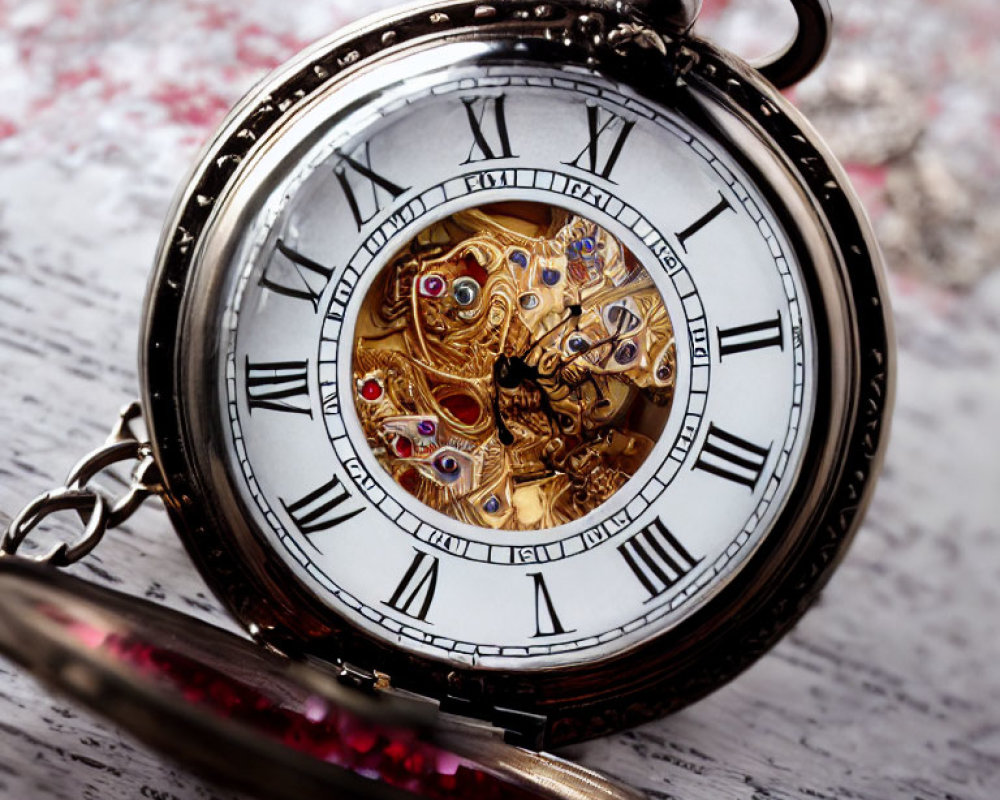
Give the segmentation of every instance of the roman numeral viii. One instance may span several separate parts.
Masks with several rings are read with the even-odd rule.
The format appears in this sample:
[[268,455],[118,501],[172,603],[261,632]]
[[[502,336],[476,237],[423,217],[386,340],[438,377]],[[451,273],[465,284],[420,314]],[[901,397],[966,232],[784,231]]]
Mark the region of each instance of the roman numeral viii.
[[272,256],[259,281],[259,285],[278,293],[296,299],[307,300],[313,305],[314,311],[318,310],[320,298],[332,274],[333,270],[311,260],[287,245],[278,238]]
[[762,447],[725,431],[711,423],[698,459],[693,468],[705,471],[754,490],[764,470],[770,451],[770,447]]
[[341,509],[342,504],[352,497],[335,475],[332,480],[295,502],[289,504],[282,500],[282,504],[300,532],[307,536],[332,529],[360,514],[364,509],[363,507],[352,510]]
[[399,185],[373,170],[370,150],[370,146],[366,143],[354,157],[338,152],[341,162],[335,169],[335,173],[351,210],[359,231],[381,212],[383,199],[387,195],[394,200],[401,196],[408,188]]
[[635,121],[630,121],[593,105],[587,105],[588,125],[590,138],[586,146],[573,161],[563,163],[567,165],[586,170],[613,183],[610,177],[621,155],[627,140],[635,125]]
[[[467,164],[484,161],[516,158],[512,150],[505,113],[505,95],[494,98],[479,100],[467,97],[462,100],[467,113],[467,119],[471,129],[474,141],[467,158],[462,164]],[[491,128],[490,135],[487,135],[486,127]]]
[[267,362],[252,363],[247,356],[245,363],[245,387],[247,403],[251,413],[257,409],[263,409],[284,412],[305,414],[312,417],[312,410],[309,396],[308,375],[308,361]]
[[658,517],[649,525],[618,547],[618,551],[632,572],[650,595],[648,602],[665,593],[679,583],[701,562],[702,558],[696,560],[666,527]]
[[727,329],[717,329],[719,348],[720,360],[728,356],[761,349],[776,347],[782,350],[784,346],[782,321],[780,310],[774,319]]
[[417,550],[414,558],[392,596],[386,605],[406,615],[425,622],[434,597],[437,584],[439,564],[439,559]]

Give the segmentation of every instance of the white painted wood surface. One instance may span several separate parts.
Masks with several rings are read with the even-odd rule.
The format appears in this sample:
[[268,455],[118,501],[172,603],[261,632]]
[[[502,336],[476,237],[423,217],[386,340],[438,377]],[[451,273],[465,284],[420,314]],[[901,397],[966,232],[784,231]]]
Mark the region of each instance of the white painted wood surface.
[[[887,469],[858,542],[817,606],[786,641],[731,685],[678,715],[640,729],[575,748],[569,754],[661,797],[695,800],[817,798],[821,800],[996,800],[1000,793],[1000,339],[1000,212],[1000,97],[1000,12],[993,1],[833,0],[845,24],[830,65],[798,94],[850,160],[894,263],[892,284],[900,346],[899,396]],[[0,506],[6,518],[37,493],[57,484],[77,457],[102,440],[120,405],[137,394],[136,341],[146,276],[171,194],[212,123],[261,71],[334,26],[377,4],[303,0],[292,8],[274,0],[136,3],[125,0],[0,0],[0,376]],[[0,799],[229,798],[132,742],[118,731],[39,689],[29,677],[0,661]],[[232,627],[192,568],[160,508],[145,508],[74,572],[82,577]],[[780,0],[708,2],[705,28],[748,50],[774,42],[763,34]]]

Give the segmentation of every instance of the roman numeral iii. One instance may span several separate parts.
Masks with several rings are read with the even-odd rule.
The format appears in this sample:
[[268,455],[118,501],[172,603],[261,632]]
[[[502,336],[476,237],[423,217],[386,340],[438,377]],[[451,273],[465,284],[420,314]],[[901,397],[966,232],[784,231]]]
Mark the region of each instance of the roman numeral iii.
[[312,416],[308,382],[308,361],[267,362],[251,363],[248,356],[245,361],[245,386],[247,402],[250,411],[261,409],[283,412],[304,414]]
[[770,445],[765,448],[727,432],[711,423],[700,455],[693,468],[705,471],[754,490],[764,470],[770,451]]
[[775,319],[760,322],[726,329],[717,329],[719,348],[720,360],[728,356],[763,349],[776,347],[783,351],[784,347],[782,320],[780,310]]
[[434,596],[437,584],[439,564],[439,559],[428,555],[420,551],[415,551],[416,555],[390,599],[386,604],[397,611],[420,621],[426,621]]
[[464,164],[486,161],[516,158],[512,150],[506,118],[505,107],[505,95],[494,98],[478,100],[464,97],[463,102],[474,140]]
[[627,140],[635,125],[635,121],[630,121],[592,105],[587,105],[589,137],[588,143],[574,160],[563,164],[585,170],[612,182],[610,177],[621,155]]
[[398,199],[407,189],[390,180],[373,169],[369,145],[365,144],[356,158],[339,152],[341,162],[335,169],[335,175],[348,202],[359,231],[381,212],[383,199],[387,195],[393,200]]
[[282,500],[282,505],[301,533],[307,536],[331,529],[351,519],[361,513],[365,508],[359,508],[352,510],[341,509],[342,504],[350,499],[351,495],[344,487],[335,475],[332,480],[295,502],[290,504]]
[[703,560],[694,558],[690,553],[665,526],[658,517],[649,525],[618,547],[618,551],[631,571],[650,595],[648,602],[665,593],[682,581]]

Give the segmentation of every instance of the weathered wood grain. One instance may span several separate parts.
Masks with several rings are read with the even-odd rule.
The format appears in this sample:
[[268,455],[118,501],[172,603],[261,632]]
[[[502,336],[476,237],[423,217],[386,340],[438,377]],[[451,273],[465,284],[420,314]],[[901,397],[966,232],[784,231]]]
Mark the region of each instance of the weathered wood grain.
[[[897,86],[872,95],[891,112],[878,118],[863,100],[822,120],[842,149],[853,143],[841,120],[849,117],[877,147],[847,155],[897,269],[892,282],[901,353],[898,405],[886,473],[858,542],[817,606],[787,640],[737,681],[690,709],[650,726],[576,748],[570,754],[662,797],[695,800],[763,799],[872,800],[994,800],[1000,796],[1000,477],[1000,277],[996,273],[1000,132],[997,126],[1000,13],[991,0],[932,3],[925,0],[833,0],[845,23],[830,66],[800,90],[803,101],[822,110],[832,86],[862,74]],[[137,394],[136,339],[147,272],[170,197],[201,139],[228,106],[261,72],[324,31],[377,4],[303,0],[291,6],[265,0],[186,2],[0,0],[0,376],[0,505],[5,517],[60,480],[76,458],[102,440],[120,405]],[[48,693],[8,664],[0,663],[0,799],[229,798]],[[74,572],[89,579],[233,628],[195,573],[160,508],[145,508]],[[783,1],[707,3],[707,27],[743,48],[764,47],[767,22]],[[919,102],[916,137],[889,127],[894,102],[901,110]]]

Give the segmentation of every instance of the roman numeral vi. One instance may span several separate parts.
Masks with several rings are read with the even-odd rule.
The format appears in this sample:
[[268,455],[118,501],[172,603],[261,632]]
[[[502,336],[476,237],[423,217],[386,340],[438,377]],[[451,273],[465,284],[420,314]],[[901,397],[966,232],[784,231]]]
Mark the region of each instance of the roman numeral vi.
[[534,638],[557,636],[573,631],[567,631],[563,626],[557,614],[543,575],[539,572],[527,575],[534,580],[535,611],[536,631]]

